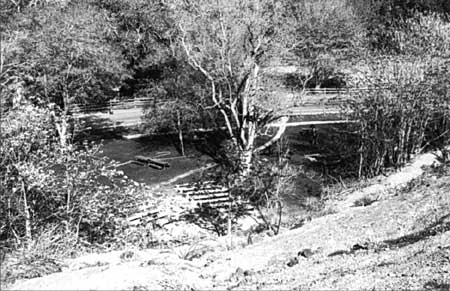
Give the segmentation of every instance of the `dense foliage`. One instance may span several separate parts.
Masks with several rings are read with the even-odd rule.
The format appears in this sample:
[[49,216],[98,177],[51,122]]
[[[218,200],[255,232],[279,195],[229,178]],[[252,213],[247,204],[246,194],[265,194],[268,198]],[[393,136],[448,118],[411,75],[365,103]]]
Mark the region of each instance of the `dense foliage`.
[[115,37],[113,19],[105,12],[85,4],[53,5],[49,4],[43,7],[36,7],[14,15],[14,20],[7,25],[7,32],[2,35],[2,44],[3,50],[2,59],[3,65],[1,79],[2,84],[7,87],[3,90],[4,97],[8,103],[14,103],[13,97],[39,100],[46,103],[52,102],[64,109],[74,103],[87,104],[96,104],[101,103],[115,95],[114,88],[120,86],[120,82],[127,74],[124,60],[112,41]]
[[433,69],[427,64],[421,67],[417,62],[408,62],[404,60],[400,63],[390,60],[384,60],[383,68],[379,67],[371,71],[377,72],[377,76],[366,76],[364,82],[371,85],[369,91],[354,93],[353,98],[354,102],[348,104],[348,108],[353,112],[352,117],[360,121],[356,126],[357,137],[360,141],[353,144],[353,151],[359,154],[358,175],[376,176],[388,167],[400,167],[410,160],[412,156],[432,147],[447,145],[450,138],[450,110],[447,65],[438,63]]
[[50,225],[60,226],[66,234],[75,234],[77,238],[90,242],[102,242],[113,239],[133,199],[132,194],[138,189],[119,172],[114,169],[114,164],[103,158],[98,157],[99,145],[85,143],[81,145],[70,144],[62,146],[56,136],[54,116],[49,109],[26,105],[10,111],[1,125],[0,135],[2,142],[0,146],[1,160],[0,159],[1,215],[2,225],[0,231],[1,240],[11,246],[23,243],[30,244],[36,236]]

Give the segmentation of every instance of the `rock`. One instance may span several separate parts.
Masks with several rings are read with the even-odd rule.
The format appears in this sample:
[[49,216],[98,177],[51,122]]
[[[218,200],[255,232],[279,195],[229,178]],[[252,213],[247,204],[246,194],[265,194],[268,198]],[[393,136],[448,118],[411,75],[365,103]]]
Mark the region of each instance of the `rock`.
[[349,254],[350,252],[347,250],[338,250],[334,252],[329,254],[328,257],[336,256],[341,255]]
[[311,249],[307,248],[308,249],[304,249],[298,252],[297,256],[300,257],[309,258],[314,255],[314,253]]
[[240,278],[240,276],[244,275],[244,270],[242,268],[238,267],[235,272],[234,274],[235,276],[239,276]]
[[158,265],[158,262],[152,259],[149,260],[144,262],[143,262],[139,265],[142,267],[154,265]]
[[298,258],[296,257],[291,259],[290,259],[288,263],[287,264],[288,267],[293,267],[295,265],[299,263]]
[[290,230],[299,228],[303,226],[307,223],[311,221],[313,219],[309,216],[302,218],[298,221],[293,224],[290,228]]
[[352,246],[352,251],[364,250],[368,250],[368,245],[364,244],[360,244],[358,243]]
[[296,229],[302,227],[304,224],[304,220],[301,220],[301,221],[294,224],[290,227],[290,230]]
[[210,248],[206,246],[202,246],[194,249],[190,251],[185,255],[183,259],[191,261],[194,259],[200,258],[205,254],[211,250]]
[[129,261],[136,257],[136,254],[132,251],[127,251],[123,252],[120,256],[120,259],[123,261]]
[[244,270],[242,268],[238,267],[235,272],[232,273],[229,278],[228,281],[239,281],[240,279],[244,277]]
[[252,270],[245,270],[243,274],[243,275],[247,277],[247,276],[251,276],[255,274],[256,273]]

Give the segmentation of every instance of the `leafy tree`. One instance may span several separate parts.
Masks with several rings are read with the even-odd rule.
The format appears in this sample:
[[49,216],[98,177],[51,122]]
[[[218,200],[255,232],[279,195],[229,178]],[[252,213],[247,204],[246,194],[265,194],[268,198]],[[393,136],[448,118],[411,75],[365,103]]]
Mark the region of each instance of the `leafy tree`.
[[364,23],[358,18],[356,13],[352,6],[348,5],[347,1],[337,0],[307,0],[302,2],[302,9],[298,11],[295,38],[295,42],[292,46],[292,52],[299,57],[306,63],[322,58],[349,59],[361,56],[361,52],[366,45],[366,41],[364,35]]
[[[16,14],[8,26],[7,31],[2,37],[8,48],[4,53],[3,60],[3,71],[1,83],[13,91],[10,96],[17,95],[17,90],[21,90],[20,95],[42,101],[46,103],[55,103],[66,113],[70,105],[74,103],[91,104],[100,103],[114,96],[114,88],[120,85],[121,81],[127,74],[120,52],[108,41],[113,38],[115,29],[114,24],[106,13],[85,3],[74,2],[66,5],[58,4],[51,4],[30,8]],[[7,66],[8,72],[4,72]]]
[[[354,0],[350,2],[359,18],[366,28],[366,36],[372,49],[379,52],[391,54],[403,54],[412,53],[416,55],[420,55],[428,50],[439,50],[446,47],[446,51],[440,51],[448,55],[448,40],[444,40],[446,34],[448,34],[448,16],[450,12],[449,2],[444,0],[434,0],[430,1],[420,0],[410,0],[406,1],[400,0],[372,0],[363,2]],[[445,43],[440,43],[443,39]]]
[[173,57],[171,48],[172,36],[174,29],[174,25],[170,17],[170,12],[164,2],[159,0],[146,1],[142,0],[134,0],[130,1],[118,0],[103,0],[94,2],[93,4],[109,12],[111,16],[115,21],[117,29],[116,31],[115,40],[126,62],[126,66],[130,71],[130,76],[125,80],[121,88],[121,94],[125,96],[148,97],[153,91],[155,87],[160,87],[159,81],[164,81],[166,73],[166,68],[170,69],[177,65]]

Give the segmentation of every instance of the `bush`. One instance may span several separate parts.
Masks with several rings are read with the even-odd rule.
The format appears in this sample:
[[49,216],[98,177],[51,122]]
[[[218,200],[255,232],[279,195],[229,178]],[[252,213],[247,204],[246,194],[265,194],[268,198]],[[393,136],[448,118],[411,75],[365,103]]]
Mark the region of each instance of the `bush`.
[[[233,217],[232,222],[235,223],[237,217],[248,214],[244,207],[244,203],[249,203],[256,209],[266,228],[276,235],[279,231],[283,206],[282,199],[282,195],[292,191],[295,186],[295,179],[298,175],[298,170],[294,167],[288,164],[287,159],[283,157],[273,161],[257,156],[255,157],[251,172],[248,176],[242,176],[238,168],[233,161],[239,158],[231,152],[227,156],[230,162],[231,166],[220,170],[215,174],[220,183],[227,185],[230,190],[230,197],[234,206],[232,213]],[[216,218],[214,222],[223,231],[220,233],[225,234],[227,219],[227,215],[219,217],[218,213],[213,212],[210,214]]]
[[376,73],[366,78],[365,84],[369,83],[370,91],[357,92],[352,96],[355,101],[346,107],[352,112],[352,118],[359,121],[354,128],[358,135],[359,142],[353,146],[353,150],[359,153],[358,170],[358,175],[371,176],[378,175],[387,167],[400,167],[410,160],[412,156],[431,146],[438,147],[449,142],[450,133],[448,77],[445,71],[445,64],[431,67],[423,66],[402,60],[398,61],[383,60],[371,70]]
[[2,198],[0,204],[0,218],[4,223],[0,229],[0,239],[2,244],[17,247],[25,243],[30,246],[49,225],[57,225],[64,228],[65,235],[73,235],[77,238],[93,243],[102,243],[113,240],[117,233],[121,231],[127,212],[141,193],[141,189],[124,177],[120,171],[115,170],[115,164],[105,158],[99,158],[100,145],[85,143],[81,145],[61,144],[54,126],[58,121],[48,108],[40,108],[30,105],[26,105],[10,111],[1,125],[0,164],[0,184]]
[[73,255],[76,250],[77,238],[73,235],[67,235],[62,228],[55,225],[50,225],[39,232],[32,244],[27,247],[22,247],[9,254],[7,260],[1,264],[0,281],[13,284],[15,280],[34,278],[61,271],[63,266],[62,259],[69,256]]

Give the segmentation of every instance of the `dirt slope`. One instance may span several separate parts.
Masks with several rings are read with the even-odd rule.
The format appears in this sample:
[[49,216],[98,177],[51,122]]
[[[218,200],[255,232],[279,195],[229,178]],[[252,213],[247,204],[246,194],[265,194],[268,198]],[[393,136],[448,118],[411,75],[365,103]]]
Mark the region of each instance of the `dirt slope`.
[[[430,173],[418,179],[403,190],[384,191],[382,199],[364,207],[346,207],[344,211],[312,220],[299,229],[291,230],[253,245],[231,251],[220,250],[219,244],[211,244],[203,249],[208,250],[201,258],[190,260],[181,259],[188,251],[179,249],[118,252],[82,257],[68,262],[68,270],[40,278],[18,282],[9,288],[16,290],[85,290],[106,289],[111,290],[180,289],[312,289],[316,290],[333,289],[415,289],[450,290],[450,171],[443,174]],[[304,252],[305,257],[297,254],[304,249],[311,249],[312,253]]]

